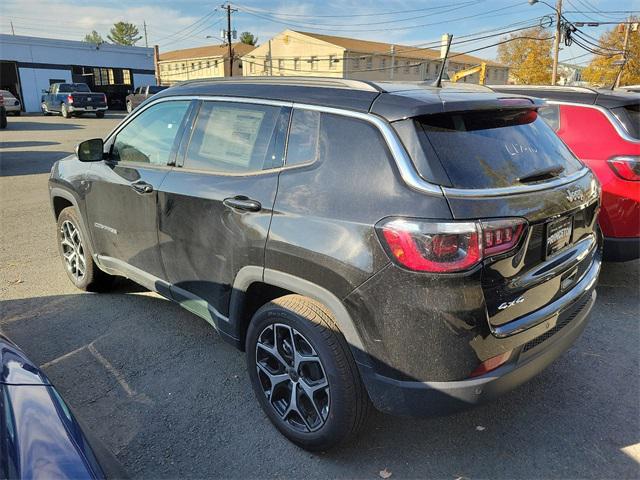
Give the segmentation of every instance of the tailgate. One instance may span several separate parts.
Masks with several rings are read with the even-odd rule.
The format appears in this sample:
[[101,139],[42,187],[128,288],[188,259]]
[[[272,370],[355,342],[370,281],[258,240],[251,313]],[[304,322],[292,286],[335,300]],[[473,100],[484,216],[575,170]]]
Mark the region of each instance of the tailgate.
[[101,93],[73,93],[72,95],[74,100],[72,105],[79,107],[101,107],[106,105],[103,94]]
[[494,330],[543,308],[569,292],[586,273],[591,265],[598,246],[597,217],[599,188],[592,174],[586,170],[574,175],[580,177],[568,184],[558,179],[551,188],[522,187],[522,193],[512,193],[489,197],[453,189],[444,189],[455,219],[507,217],[518,217],[527,219],[528,227],[516,248],[507,254],[484,260],[482,286],[486,304],[488,321]]

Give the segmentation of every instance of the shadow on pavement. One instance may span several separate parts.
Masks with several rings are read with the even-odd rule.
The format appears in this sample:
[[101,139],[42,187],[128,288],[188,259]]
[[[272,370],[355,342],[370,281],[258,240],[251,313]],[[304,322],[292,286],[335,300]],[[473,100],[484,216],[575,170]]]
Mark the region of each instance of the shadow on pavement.
[[67,156],[72,152],[56,151],[48,151],[35,150],[31,151],[8,151],[0,152],[0,177],[38,174],[50,172],[52,165],[57,161]]
[[0,148],[17,148],[38,147],[56,145],[60,145],[60,142],[48,141],[14,141],[12,142],[0,142]]
[[24,121],[9,121],[6,131],[34,131],[57,130],[74,130],[84,128],[83,125],[68,122],[70,121],[61,117],[59,123],[46,122],[42,121],[38,122]]

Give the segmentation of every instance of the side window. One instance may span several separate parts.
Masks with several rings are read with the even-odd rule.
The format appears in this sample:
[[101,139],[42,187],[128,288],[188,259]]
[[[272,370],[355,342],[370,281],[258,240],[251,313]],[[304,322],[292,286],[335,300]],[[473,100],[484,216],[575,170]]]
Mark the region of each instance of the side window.
[[319,146],[320,119],[322,113],[315,111],[298,109],[294,109],[289,134],[286,159],[286,165],[289,166],[312,162],[316,160],[318,156]]
[[284,126],[280,119],[282,111],[280,107],[252,104],[225,102],[212,102],[204,101],[200,108],[184,162],[184,167],[223,173],[242,173],[259,171],[281,165],[282,154],[278,152],[278,138],[284,136],[284,132],[278,133]]
[[167,101],[155,105],[145,110],[124,127],[117,135],[112,148],[112,159],[119,162],[134,162],[149,163],[155,165],[167,165],[182,121],[191,101]]
[[559,105],[546,105],[538,110],[539,115],[554,131],[558,131],[560,127]]

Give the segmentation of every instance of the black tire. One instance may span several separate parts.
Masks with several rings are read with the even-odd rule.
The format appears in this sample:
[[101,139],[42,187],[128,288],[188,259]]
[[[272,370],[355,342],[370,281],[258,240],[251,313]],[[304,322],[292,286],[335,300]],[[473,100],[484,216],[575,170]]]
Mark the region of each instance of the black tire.
[[[81,290],[97,292],[104,291],[108,291],[114,284],[115,277],[104,272],[94,263],[91,250],[85,235],[80,226],[79,215],[74,207],[68,207],[63,209],[58,218],[57,225],[57,240],[59,253],[68,276],[72,283]],[[70,247],[68,243],[65,244],[65,229],[69,233],[69,224],[72,225],[78,236],[78,241],[72,243],[75,249]],[[65,257],[71,248],[76,254],[76,271],[74,271],[73,266]],[[78,254],[82,255],[84,262],[84,271],[82,275],[78,275]]]
[[126,104],[126,109],[128,113],[131,113],[133,109],[131,101],[127,101]]
[[71,113],[69,112],[66,104],[62,103],[61,106],[61,113],[62,117],[66,118],[70,118],[71,117]]
[[[321,304],[309,298],[298,295],[288,295],[279,298],[261,307],[252,318],[246,337],[246,357],[250,380],[258,401],[271,421],[282,434],[295,444],[310,451],[325,451],[355,437],[365,423],[371,409],[371,403],[346,340],[339,331],[329,310]],[[263,356],[266,351],[263,347],[272,337],[275,345],[279,338],[285,338],[287,330],[294,336],[288,344],[295,344],[294,349],[310,347],[313,356],[305,358],[320,358],[311,362],[300,362],[296,371],[290,365],[276,373]],[[259,357],[261,365],[270,368],[272,375],[287,371],[287,380],[280,380],[274,389],[266,372],[258,367]],[[310,397],[302,387],[307,387],[311,384],[324,385],[324,381],[317,379],[323,374],[328,385],[313,393],[315,403],[309,403]],[[282,406],[288,397],[293,399],[295,391],[296,404],[312,414],[304,420],[299,409],[290,412],[291,400],[288,407]],[[305,369],[318,371],[313,382],[304,381],[303,364],[309,364]],[[280,358],[287,361],[286,344],[283,349]],[[318,407],[325,406],[311,410],[312,405]],[[315,427],[309,428],[313,420]],[[318,414],[312,412],[327,412]]]
[[16,116],[16,117],[21,115],[21,111],[19,110],[13,112],[14,116]]
[[97,111],[96,113],[96,117],[99,118],[104,118],[105,114],[105,112],[103,111]]

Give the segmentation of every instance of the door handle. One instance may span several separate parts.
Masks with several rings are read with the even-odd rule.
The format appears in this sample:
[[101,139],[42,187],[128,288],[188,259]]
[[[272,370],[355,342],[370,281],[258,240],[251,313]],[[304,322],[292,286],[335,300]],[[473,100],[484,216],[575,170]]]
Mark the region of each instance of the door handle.
[[261,211],[261,204],[257,201],[249,198],[245,196],[235,196],[223,200],[223,204],[228,207],[239,210],[254,212]]
[[138,181],[136,182],[131,184],[131,188],[133,188],[137,193],[144,194],[152,193],[153,191],[153,186],[150,184],[143,181]]

